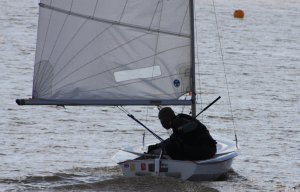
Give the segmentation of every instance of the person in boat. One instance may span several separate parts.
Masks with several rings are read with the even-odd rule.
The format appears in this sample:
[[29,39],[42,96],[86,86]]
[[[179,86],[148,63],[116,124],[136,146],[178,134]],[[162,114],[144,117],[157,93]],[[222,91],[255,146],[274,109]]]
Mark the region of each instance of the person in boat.
[[165,107],[159,111],[159,115],[158,116],[162,125],[166,129],[172,129],[173,131],[172,135],[167,139],[157,144],[148,146],[148,153],[154,153],[158,151],[158,149],[163,150],[174,160],[200,160],[212,158],[216,153],[216,144],[217,142],[213,139],[205,125],[196,119],[190,116],[185,114],[181,114],[175,115],[174,111],[169,107]]

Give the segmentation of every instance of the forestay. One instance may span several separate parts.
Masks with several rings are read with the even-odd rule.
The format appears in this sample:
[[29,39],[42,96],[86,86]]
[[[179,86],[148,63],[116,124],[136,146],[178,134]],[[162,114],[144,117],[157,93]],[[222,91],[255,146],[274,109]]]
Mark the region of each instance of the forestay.
[[126,104],[167,104],[191,104],[191,101],[178,100],[178,98],[191,90],[191,38],[190,5],[189,0],[41,0],[40,6],[36,54],[34,70],[33,97],[27,104],[105,104],[113,105]]

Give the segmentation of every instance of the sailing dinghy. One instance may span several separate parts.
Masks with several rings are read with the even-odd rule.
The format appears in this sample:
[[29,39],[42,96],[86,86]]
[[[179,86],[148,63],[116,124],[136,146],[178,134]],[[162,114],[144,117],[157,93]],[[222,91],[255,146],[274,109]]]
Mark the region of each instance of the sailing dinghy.
[[[37,42],[34,69],[32,98],[15,100],[20,105],[43,105],[82,106],[91,105],[114,106],[137,105],[154,106],[177,105],[191,105],[192,116],[196,116],[195,56],[194,33],[194,15],[193,0],[63,0],[40,0]],[[184,161],[172,160],[165,155],[153,156],[144,154],[145,149],[137,147],[122,150],[115,155],[114,159],[118,161],[125,176],[147,175],[170,176],[186,179],[199,178],[203,180],[215,179],[230,170],[233,158],[237,156],[237,152],[234,142],[221,139],[217,139],[218,145],[217,155],[211,159],[200,161]],[[178,99],[187,93],[191,93],[191,97],[187,99]]]
[[124,175],[129,177],[138,176],[165,176],[179,178],[183,180],[194,180],[198,181],[205,180],[205,181],[216,180],[226,175],[231,168],[234,156],[235,157],[238,155],[235,144],[231,141],[223,138],[223,139],[213,136],[217,141],[217,154],[213,158],[205,160],[194,161],[190,161],[172,160],[169,156],[165,155],[162,156],[158,155],[146,154],[147,148],[138,146],[127,148],[119,151],[113,158],[120,166]]

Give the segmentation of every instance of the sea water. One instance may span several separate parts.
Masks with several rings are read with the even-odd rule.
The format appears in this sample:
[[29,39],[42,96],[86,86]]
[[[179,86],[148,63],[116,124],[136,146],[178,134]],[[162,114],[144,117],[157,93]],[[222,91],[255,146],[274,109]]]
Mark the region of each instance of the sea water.
[[[15,105],[15,98],[31,98],[33,68],[38,15],[38,1],[0,0],[0,7],[0,141],[0,191],[210,191],[300,191],[300,75],[300,2],[296,0],[238,0],[196,0],[196,49],[197,75],[197,92],[202,94],[198,98],[198,111],[220,95],[222,99],[205,112],[199,119],[206,124],[211,133],[220,135],[233,140],[236,131],[240,155],[234,161],[233,168],[226,177],[214,182],[200,182],[182,181],[177,179],[149,177],[124,178],[116,163],[110,158],[123,146],[142,144],[144,129],[130,119],[116,107],[79,107],[19,106]],[[159,125],[156,107],[125,107],[134,115],[162,137],[169,136]],[[235,9],[242,9],[245,13],[245,19],[235,19],[232,15]],[[156,140],[146,131],[146,142]],[[181,112],[182,108],[177,107],[175,112]]]

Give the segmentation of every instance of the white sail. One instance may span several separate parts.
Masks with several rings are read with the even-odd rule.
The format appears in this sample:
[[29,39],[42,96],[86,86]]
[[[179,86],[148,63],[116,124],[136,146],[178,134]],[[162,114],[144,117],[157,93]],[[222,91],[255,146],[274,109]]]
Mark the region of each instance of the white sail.
[[91,101],[103,102],[112,101],[117,103],[125,100],[128,105],[136,101],[144,101],[139,103],[164,100],[168,100],[170,104],[178,102],[178,98],[191,90],[191,36],[190,7],[189,0],[41,0],[39,15],[38,33],[33,88],[33,100],[68,101],[75,100],[79,103],[83,101]]

